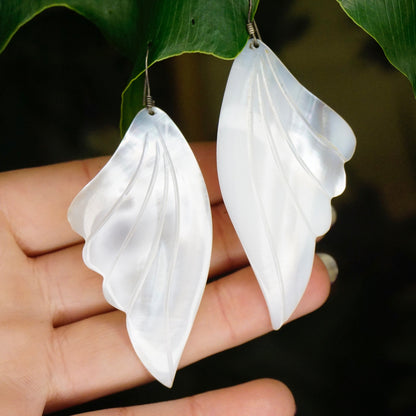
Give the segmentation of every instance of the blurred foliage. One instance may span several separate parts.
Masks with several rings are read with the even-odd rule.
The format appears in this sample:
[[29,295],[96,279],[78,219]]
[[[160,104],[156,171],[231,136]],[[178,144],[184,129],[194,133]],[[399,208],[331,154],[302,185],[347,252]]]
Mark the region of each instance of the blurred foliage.
[[338,0],[341,6],[344,10],[353,20],[376,40],[382,47],[389,61],[400,71],[409,78],[416,96],[416,0],[376,0],[372,1],[364,0]]
[[[186,52],[201,52],[228,59],[235,57],[242,48],[247,38],[247,34],[244,23],[247,19],[248,1],[232,2],[225,3],[221,0],[184,0],[177,2],[166,0],[155,2],[149,8],[146,0],[126,0],[115,2],[108,0],[68,0],[61,2],[50,0],[3,0],[0,4],[0,53],[5,47],[19,28],[43,11],[51,7],[62,6],[74,10],[95,24],[107,39],[134,63],[131,77],[123,93],[121,109],[120,125],[122,134],[126,131],[131,121],[142,104],[142,81],[139,76],[143,73],[146,53],[149,44],[149,64]],[[391,63],[409,78],[416,92],[416,0],[379,0],[371,2],[364,0],[338,0],[341,6],[352,19],[379,42]],[[287,1],[275,3],[279,6],[278,14],[283,15],[290,5]],[[275,32],[280,34],[288,23],[281,20],[283,27],[275,26]],[[301,24],[291,26],[292,31],[298,33]],[[253,0],[255,10],[259,0]]]
[[[245,25],[248,16],[249,2],[245,1],[224,3],[224,0],[185,0],[173,2],[169,0],[160,0],[149,5],[148,0],[125,0],[116,2],[109,0],[69,0],[58,2],[51,0],[3,0],[0,4],[0,52],[4,49],[11,38],[21,26],[46,9],[56,6],[64,6],[75,11],[94,23],[109,41],[134,62],[134,67],[130,81],[123,93],[120,125],[123,134],[126,131],[131,121],[142,105],[142,81],[139,77],[144,71],[146,53],[149,47],[149,64],[186,52],[201,52],[228,59],[234,58],[243,47],[248,37]],[[253,11],[257,8],[258,0],[253,0]]]
[[[5,170],[44,164],[97,154],[85,138],[95,131],[102,130],[113,136],[112,141],[118,142],[119,136],[117,128],[120,104],[120,92],[124,87],[131,69],[131,63],[108,45],[97,29],[87,21],[72,12],[56,8],[41,14],[32,22],[24,26],[15,36],[10,47],[0,55],[0,116],[1,134],[0,169]],[[101,146],[100,153],[104,150]]]

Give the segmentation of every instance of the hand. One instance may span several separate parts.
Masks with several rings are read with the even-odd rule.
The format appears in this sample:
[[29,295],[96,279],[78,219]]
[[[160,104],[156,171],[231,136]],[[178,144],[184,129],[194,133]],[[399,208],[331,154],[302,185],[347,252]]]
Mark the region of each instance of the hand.
[[[104,300],[101,290],[102,278],[84,266],[81,256],[83,242],[71,229],[66,219],[66,212],[72,199],[106,162],[106,158],[0,173],[0,413],[6,415],[38,415],[86,401],[148,382],[151,378],[134,353],[126,332],[124,314],[111,308]],[[261,292],[222,203],[216,173],[214,144],[198,144],[193,147],[203,172],[211,199],[214,230],[214,240],[210,275],[224,277],[208,284],[196,320],[181,361],[182,367],[215,353],[246,342],[271,330],[268,312]],[[294,413],[293,399],[288,389],[278,381],[261,380],[180,400],[130,408],[126,415],[212,415],[271,414],[288,415]],[[291,319],[313,311],[324,302],[329,292],[329,278],[323,263],[316,258],[306,293]],[[96,416],[120,415],[120,409],[92,412]]]

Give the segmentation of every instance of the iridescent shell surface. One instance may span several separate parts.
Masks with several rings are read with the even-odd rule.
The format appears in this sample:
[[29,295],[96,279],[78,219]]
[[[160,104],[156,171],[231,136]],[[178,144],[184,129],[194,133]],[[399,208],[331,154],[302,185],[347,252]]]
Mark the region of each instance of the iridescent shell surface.
[[105,297],[110,304],[126,313],[127,328],[133,346],[139,358],[153,376],[167,386],[171,386],[206,284],[210,260],[212,241],[212,229],[210,205],[205,184],[195,157],[183,136],[171,119],[159,108],[153,107],[154,115],[150,115],[145,109],[138,113],[116,151],[109,161],[91,182],[85,186],[72,202],[68,212],[68,217],[73,229],[85,239],[83,258],[87,266],[103,276],[103,290]]
[[235,59],[229,77],[222,105],[218,131],[217,152],[219,180],[225,205],[260,285],[268,306],[273,327],[277,329],[290,317],[303,295],[311,273],[316,237],[328,232],[331,222],[331,198],[342,193],[346,183],[344,163],[352,157],[356,142],[354,134],[348,124],[335,112],[301,85],[268,47],[261,40],[255,48],[253,40],[249,40],[240,55]]

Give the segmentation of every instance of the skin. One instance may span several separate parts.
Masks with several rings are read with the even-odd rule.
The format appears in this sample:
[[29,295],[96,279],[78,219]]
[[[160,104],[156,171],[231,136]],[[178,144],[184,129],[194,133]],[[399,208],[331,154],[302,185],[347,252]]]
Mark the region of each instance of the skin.
[[[151,377],[133,351],[126,332],[124,314],[111,308],[104,300],[101,290],[102,278],[84,266],[81,256],[83,241],[71,229],[66,219],[66,212],[72,199],[106,162],[106,157],[37,168],[0,173],[0,340],[0,414],[36,416],[149,382]],[[192,331],[180,363],[183,367],[210,355],[241,344],[271,331],[271,324],[263,297],[222,203],[216,172],[214,144],[201,143],[192,147],[204,174],[212,205],[214,237],[210,276],[225,276],[208,284]],[[147,415],[293,415],[295,411],[294,399],[288,388],[278,381],[263,379],[174,401],[87,413],[91,416]],[[328,296],[330,284],[328,274],[322,262],[316,257],[308,287],[291,320],[311,312],[323,304]]]

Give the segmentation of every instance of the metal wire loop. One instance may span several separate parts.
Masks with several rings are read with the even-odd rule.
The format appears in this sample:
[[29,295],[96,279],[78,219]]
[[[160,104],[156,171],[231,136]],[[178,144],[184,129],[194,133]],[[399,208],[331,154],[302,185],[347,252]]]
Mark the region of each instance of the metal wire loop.
[[148,61],[149,49],[149,45],[148,45],[146,54],[145,63],[145,78],[143,96],[143,105],[147,108],[149,115],[153,115],[155,114],[153,108],[153,107],[155,103],[151,95],[150,88],[149,76],[148,71]]
[[249,7],[247,23],[246,27],[248,32],[249,36],[253,39],[252,46],[257,47],[255,48],[259,47],[259,42],[257,41],[262,39],[261,38],[257,25],[255,21],[252,17],[252,13],[253,5],[252,0],[249,0]]
[[251,37],[255,37],[256,36],[256,32],[253,22],[250,22],[246,25],[248,33]]

